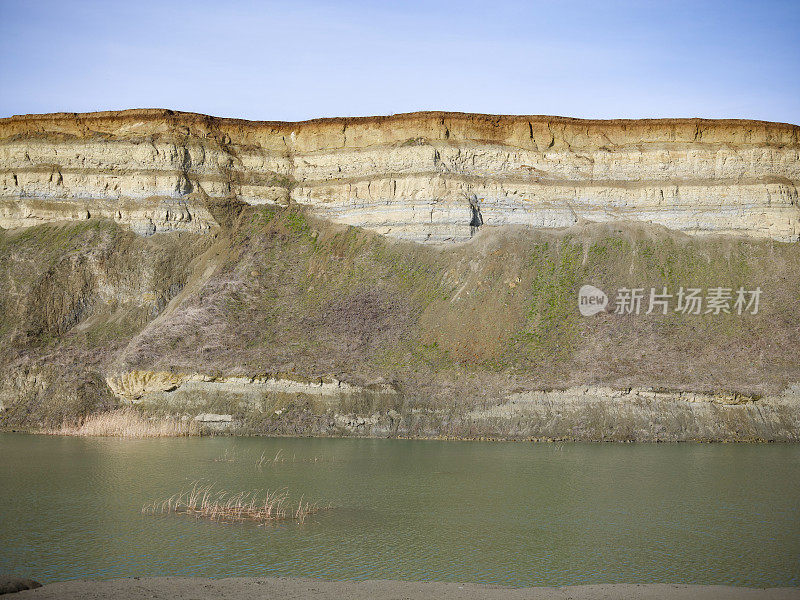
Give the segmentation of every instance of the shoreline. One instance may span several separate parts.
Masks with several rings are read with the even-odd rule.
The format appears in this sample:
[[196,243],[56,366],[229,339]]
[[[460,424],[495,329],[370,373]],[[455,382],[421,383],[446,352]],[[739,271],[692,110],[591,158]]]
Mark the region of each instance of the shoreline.
[[47,584],[40,588],[19,592],[14,598],[93,600],[131,600],[144,597],[185,599],[194,598],[216,598],[232,600],[248,600],[252,598],[289,599],[306,598],[324,600],[341,598],[426,600],[430,598],[454,599],[517,600],[525,599],[546,600],[597,600],[630,599],[653,600],[658,598],[711,600],[734,599],[800,599],[800,588],[751,588],[715,585],[661,584],[603,584],[557,587],[538,587],[516,588],[491,585],[464,583],[398,581],[391,580],[333,581],[302,578],[245,578],[210,579],[198,577],[160,577],[156,578],[133,578],[98,581],[72,580]]
[[[171,396],[180,392],[180,386],[170,393],[156,393],[145,402],[128,400],[114,409],[89,414],[56,427],[0,427],[0,432],[89,437],[149,438],[153,437],[252,436],[306,438],[395,439],[453,441],[467,441],[667,443],[671,442],[724,443],[800,443],[800,384],[794,383],[776,395],[752,397],[733,393],[662,391],[648,389],[572,388],[560,391],[517,393],[494,403],[463,407],[450,411],[437,407],[414,407],[357,409],[341,397],[321,407],[312,405],[303,393],[291,397],[298,405],[285,414],[283,408],[271,412],[258,405],[258,390],[247,389],[194,391],[178,402]],[[234,401],[248,408],[237,410]],[[279,394],[271,402],[283,402]]]
[[320,434],[296,435],[275,433],[225,432],[206,431],[201,433],[160,435],[146,435],[136,436],[112,434],[90,434],[72,433],[48,430],[0,428],[0,434],[28,435],[54,437],[80,438],[133,439],[178,438],[258,438],[281,439],[326,439],[432,441],[500,443],[571,444],[643,444],[647,445],[714,444],[725,444],[748,445],[752,444],[789,445],[800,444],[800,440],[748,439],[679,439],[675,440],[651,439],[582,439],[541,437],[537,438],[501,437],[414,436],[346,435],[326,435]]

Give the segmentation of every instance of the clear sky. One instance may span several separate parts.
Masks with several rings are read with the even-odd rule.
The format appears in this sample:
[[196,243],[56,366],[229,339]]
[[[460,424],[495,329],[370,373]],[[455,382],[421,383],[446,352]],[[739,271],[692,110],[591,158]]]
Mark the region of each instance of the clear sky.
[[253,2],[162,1],[94,2],[0,0],[0,116],[27,113],[157,107],[252,119],[299,120],[316,117],[387,114],[420,110],[444,110],[506,114],[543,114],[595,118],[685,117],[748,118],[800,123],[800,0],[724,1],[585,1],[429,0],[424,2],[296,0]]

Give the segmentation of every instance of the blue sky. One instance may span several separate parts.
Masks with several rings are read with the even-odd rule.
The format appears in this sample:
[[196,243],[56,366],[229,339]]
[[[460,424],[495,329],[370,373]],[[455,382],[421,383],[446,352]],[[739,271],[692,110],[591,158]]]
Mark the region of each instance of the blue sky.
[[591,118],[691,117],[764,119],[800,124],[800,1],[722,2],[485,1],[369,2],[363,0],[256,2],[149,2],[61,2],[0,0],[0,116],[27,113],[157,107],[252,119],[299,120],[317,117],[386,114],[419,110],[445,110],[507,114],[550,114]]

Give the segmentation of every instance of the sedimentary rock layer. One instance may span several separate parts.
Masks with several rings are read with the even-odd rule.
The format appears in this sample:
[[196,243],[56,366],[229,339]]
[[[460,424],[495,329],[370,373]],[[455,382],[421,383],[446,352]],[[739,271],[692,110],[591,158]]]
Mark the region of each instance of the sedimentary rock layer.
[[[491,405],[470,409],[404,406],[396,390],[387,385],[356,387],[333,379],[313,381],[275,377],[262,378],[218,377],[199,374],[183,375],[161,372],[135,371],[111,375],[106,381],[118,400],[190,415],[215,430],[249,432],[253,423],[268,420],[271,433],[283,434],[434,438],[480,438],[522,440],[635,441],[763,441],[800,442],[800,385],[793,385],[778,394],[760,397],[731,393],[701,393],[632,388],[623,390],[594,386],[583,386],[560,390],[513,393]],[[309,412],[301,419],[285,411],[286,407],[299,399],[306,401]],[[233,414],[211,414],[202,411],[224,407]]]
[[581,221],[641,220],[692,233],[727,233],[794,241],[800,237],[800,211],[797,188],[800,177],[800,126],[755,121],[685,119],[596,121],[536,116],[495,116],[449,113],[416,113],[382,117],[319,120],[297,123],[253,122],[154,109],[82,114],[29,115],[0,119],[0,227],[22,227],[48,221],[86,219],[97,216],[111,218],[143,234],[179,230],[201,232],[217,226],[208,201],[233,198],[252,204],[300,204],[333,221],[366,227],[384,234],[422,242],[465,241],[481,226],[524,225],[542,228],[565,227]]

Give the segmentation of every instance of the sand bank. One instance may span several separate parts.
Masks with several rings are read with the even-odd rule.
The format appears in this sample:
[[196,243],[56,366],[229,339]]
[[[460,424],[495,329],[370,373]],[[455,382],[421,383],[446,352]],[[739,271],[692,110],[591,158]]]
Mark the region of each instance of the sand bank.
[[165,577],[167,578],[137,578],[100,581],[68,581],[49,584],[37,589],[25,591],[9,598],[68,600],[130,600],[143,598],[178,599],[251,600],[261,598],[268,599],[307,599],[322,600],[348,598],[359,600],[374,599],[430,600],[436,598],[446,600],[520,600],[524,599],[547,600],[614,600],[618,599],[651,600],[659,599],[726,600],[800,599],[800,588],[782,588],[760,589],[732,587],[661,584],[627,584],[518,588],[456,583],[389,581],[381,580],[356,582],[287,578],[241,578],[219,579]]

